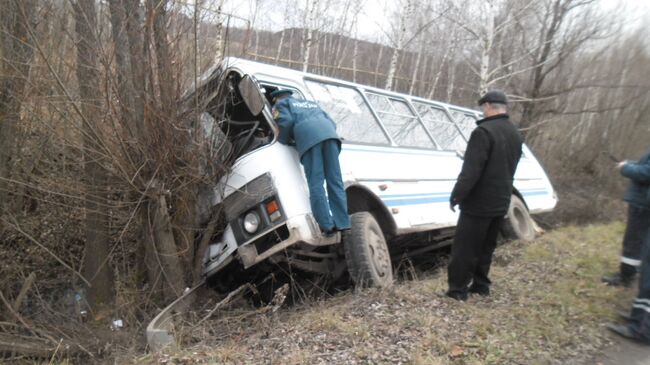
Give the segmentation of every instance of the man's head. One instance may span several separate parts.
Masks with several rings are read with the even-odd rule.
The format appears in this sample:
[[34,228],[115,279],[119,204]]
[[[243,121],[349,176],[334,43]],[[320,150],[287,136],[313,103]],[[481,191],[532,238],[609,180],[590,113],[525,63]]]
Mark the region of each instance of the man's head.
[[503,114],[507,112],[507,98],[505,93],[501,91],[497,90],[493,90],[486,93],[479,99],[478,103],[481,108],[483,113],[485,117],[489,117],[500,114]]
[[273,99],[273,102],[276,103],[282,99],[289,96],[293,94],[293,90],[283,89],[277,89],[270,94]]

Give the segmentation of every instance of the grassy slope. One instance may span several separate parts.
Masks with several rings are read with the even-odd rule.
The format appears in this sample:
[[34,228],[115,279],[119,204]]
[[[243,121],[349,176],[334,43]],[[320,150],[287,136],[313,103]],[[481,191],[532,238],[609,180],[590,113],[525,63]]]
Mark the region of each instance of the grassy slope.
[[600,284],[600,275],[616,268],[624,224],[617,223],[607,225],[568,227],[548,233],[532,243],[514,242],[498,248],[493,267],[493,294],[490,298],[473,297],[466,303],[459,303],[439,295],[446,289],[446,275],[444,270],[422,274],[419,280],[402,282],[387,290],[368,290],[358,293],[346,293],[334,298],[270,314],[260,314],[241,319],[222,318],[201,329],[205,335],[203,343],[179,352],[141,357],[136,362],[182,361],[216,363],[264,363],[287,364],[324,363],[507,364],[574,363],[597,352],[607,340],[601,324],[614,319],[615,308],[623,306],[634,294],[634,290],[610,288]]

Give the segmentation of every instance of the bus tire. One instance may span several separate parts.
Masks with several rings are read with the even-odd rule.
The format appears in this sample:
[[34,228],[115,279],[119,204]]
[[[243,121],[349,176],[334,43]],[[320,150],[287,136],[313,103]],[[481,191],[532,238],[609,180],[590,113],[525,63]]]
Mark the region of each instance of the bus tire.
[[351,278],[357,287],[387,287],[393,284],[392,264],[389,251],[381,228],[372,214],[365,212],[359,212],[351,215],[351,229],[344,232],[343,241],[346,261]]
[[534,239],[536,234],[535,229],[535,224],[526,206],[518,196],[512,194],[511,200],[506,217],[501,228],[502,235],[507,239],[513,239],[526,241],[530,241]]

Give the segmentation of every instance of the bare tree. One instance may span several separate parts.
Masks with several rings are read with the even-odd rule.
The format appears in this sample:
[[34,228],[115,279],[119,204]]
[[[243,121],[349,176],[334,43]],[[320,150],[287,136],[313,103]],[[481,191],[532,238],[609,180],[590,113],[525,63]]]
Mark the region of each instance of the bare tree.
[[305,12],[306,14],[306,21],[305,34],[302,47],[302,71],[307,73],[309,66],[309,61],[312,47],[313,43],[313,31],[315,24],[316,15],[318,11],[320,3],[320,0],[307,0]]
[[28,23],[33,23],[36,16],[36,0],[21,1],[17,0],[1,0],[0,5],[0,119],[2,121],[2,128],[0,128],[0,211],[4,210],[8,204],[7,193],[10,190],[6,180],[11,178],[11,164],[16,152],[17,144],[19,140],[19,131],[20,113],[23,100],[25,87],[28,79],[33,51],[28,34]]
[[[532,54],[533,71],[530,75],[529,85],[526,89],[526,93],[522,114],[522,129],[531,126],[538,118],[537,112],[541,103],[549,97],[558,95],[557,91],[543,92],[545,83],[553,71],[558,69],[573,55],[578,52],[592,40],[602,38],[608,33],[612,31],[612,25],[594,13],[595,0],[548,0],[543,3],[544,9],[540,23],[540,31],[537,46]],[[571,32],[562,32],[568,24],[572,25]]]
[[413,7],[413,0],[405,0],[406,2],[400,14],[394,41],[392,43],[394,44],[393,51],[389,64],[388,71],[384,88],[388,90],[392,89],[397,68],[399,56],[404,46],[407,34],[407,23],[412,15]]
[[97,65],[99,57],[97,37],[97,18],[94,0],[78,0],[73,5],[75,16],[75,26],[77,38],[77,76],[79,84],[84,150],[83,161],[86,184],[85,201],[86,222],[85,226],[86,236],[83,267],[84,275],[90,283],[87,291],[89,304],[96,311],[101,308],[112,304],[114,291],[113,276],[109,262],[110,241],[108,232],[109,222],[106,210],[107,203],[105,187],[107,183],[107,177],[103,165],[104,156],[100,132],[97,122],[103,114],[99,88],[100,78]]

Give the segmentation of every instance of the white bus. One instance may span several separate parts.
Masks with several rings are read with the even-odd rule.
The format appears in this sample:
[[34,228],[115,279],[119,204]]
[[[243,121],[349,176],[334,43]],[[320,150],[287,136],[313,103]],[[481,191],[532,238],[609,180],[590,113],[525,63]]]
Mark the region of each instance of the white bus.
[[[481,115],[475,110],[298,71],[240,59],[228,58],[206,75],[196,89],[202,96],[229,101],[224,107],[226,118],[220,118],[208,107],[201,118],[206,124],[218,127],[227,137],[230,151],[237,156],[231,171],[217,184],[212,204],[221,204],[227,224],[224,233],[211,244],[205,259],[204,275],[210,278],[229,265],[237,265],[245,271],[264,261],[274,264],[284,263],[301,270],[339,276],[347,269],[355,283],[373,286],[387,286],[393,281],[391,253],[408,251],[414,254],[435,248],[452,237],[458,214],[449,210],[449,197],[462,165],[463,152],[471,132]],[[279,88],[292,90],[295,97],[317,101],[337,124],[337,130],[343,141],[340,160],[353,228],[343,236],[323,237],[310,209],[307,185],[296,149],[277,142],[278,128],[271,115],[270,93]],[[516,171],[513,194],[503,234],[512,238],[531,239],[535,236],[534,223],[529,215],[552,210],[558,202],[553,188],[542,167],[526,146]],[[225,84],[221,91],[210,89]]]

